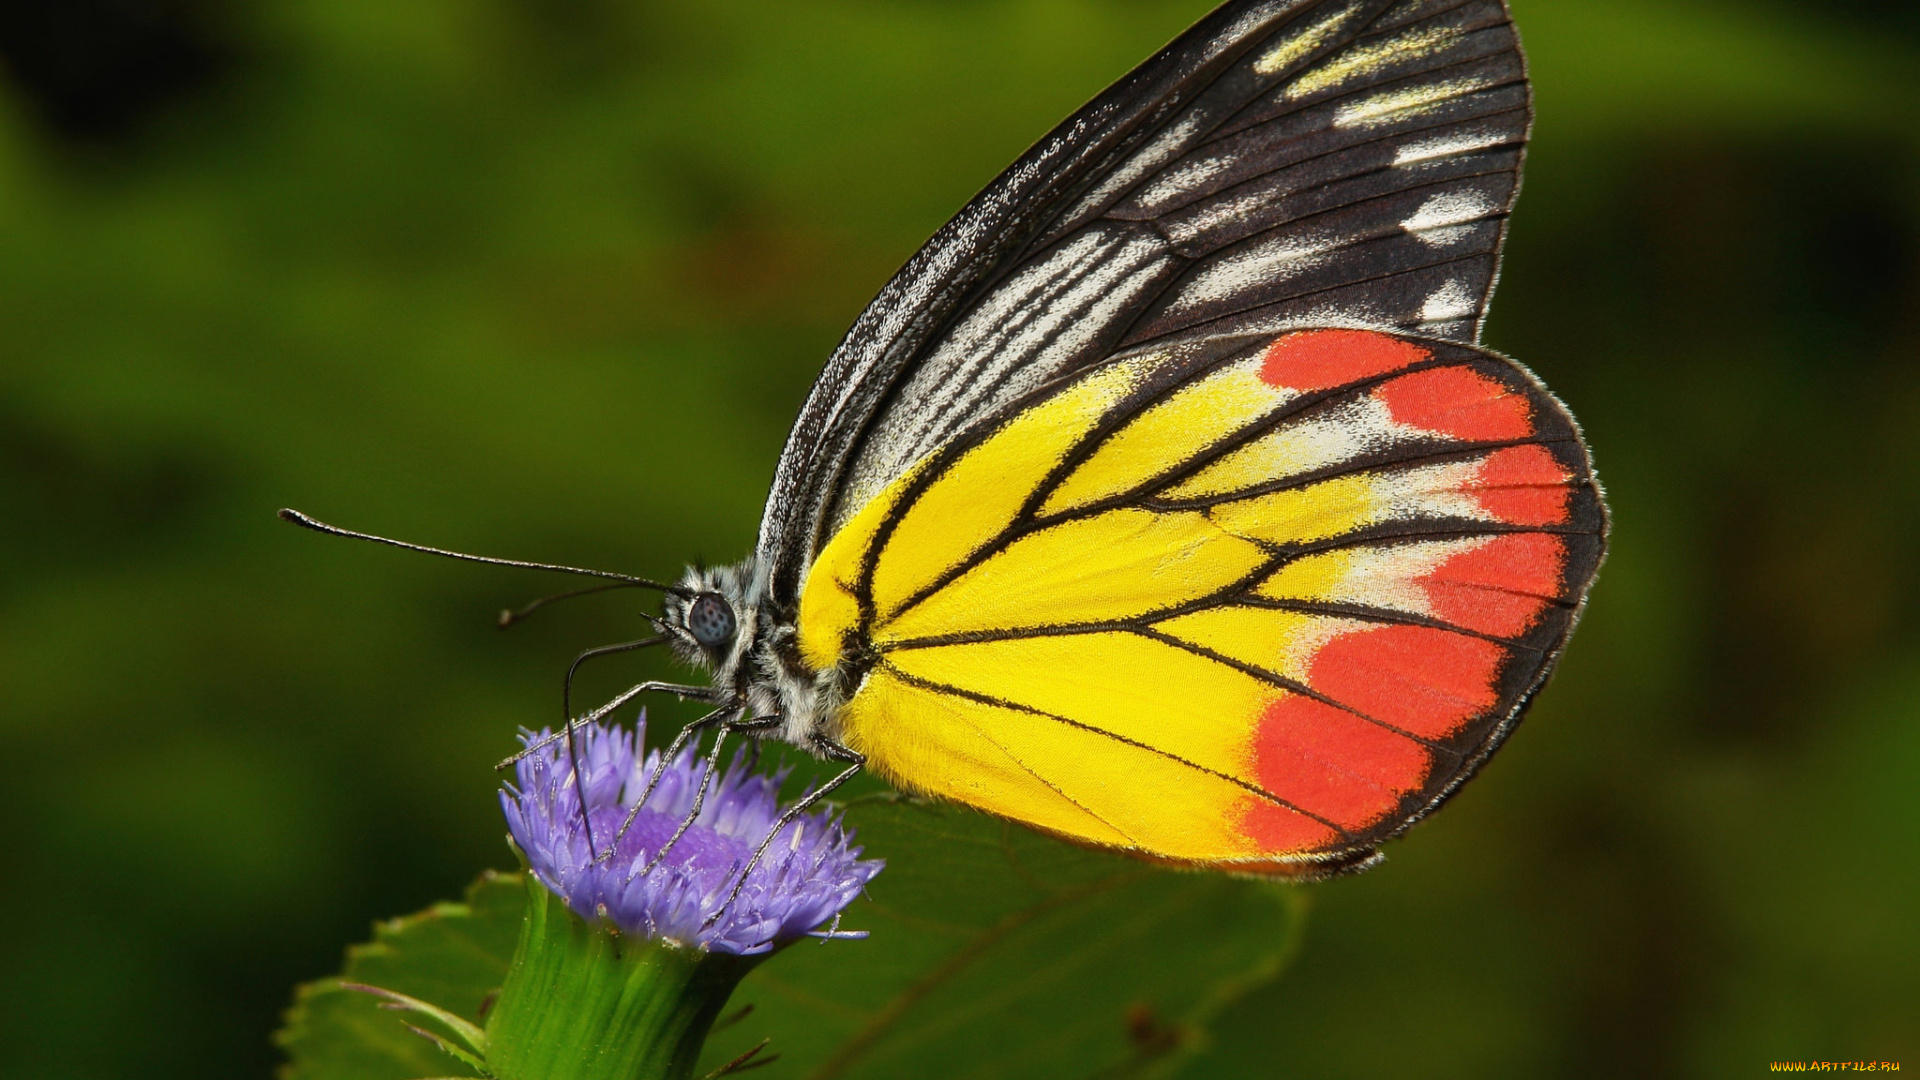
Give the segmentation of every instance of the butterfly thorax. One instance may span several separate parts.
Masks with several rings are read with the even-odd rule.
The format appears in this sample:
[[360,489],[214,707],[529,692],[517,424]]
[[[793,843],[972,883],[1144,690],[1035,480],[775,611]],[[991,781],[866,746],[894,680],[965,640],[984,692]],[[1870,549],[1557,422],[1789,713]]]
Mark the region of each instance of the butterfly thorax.
[[720,708],[743,709],[742,719],[777,717],[783,722],[774,732],[777,737],[805,749],[812,749],[818,737],[837,738],[839,713],[848,696],[848,674],[836,665],[822,671],[801,658],[794,612],[774,599],[765,571],[754,557],[733,565],[714,567],[689,566],[680,583],[686,594],[670,594],[665,601],[663,620],[672,630],[673,647],[683,661],[712,673],[712,685],[721,692]]

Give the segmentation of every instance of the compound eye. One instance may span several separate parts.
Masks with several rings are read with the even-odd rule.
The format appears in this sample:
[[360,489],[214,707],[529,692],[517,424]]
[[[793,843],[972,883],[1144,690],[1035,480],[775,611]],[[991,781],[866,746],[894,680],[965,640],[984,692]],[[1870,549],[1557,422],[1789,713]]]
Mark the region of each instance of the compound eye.
[[736,631],[735,615],[727,601],[717,594],[704,593],[697,596],[688,608],[686,618],[687,627],[697,642],[706,647],[717,648],[731,641]]

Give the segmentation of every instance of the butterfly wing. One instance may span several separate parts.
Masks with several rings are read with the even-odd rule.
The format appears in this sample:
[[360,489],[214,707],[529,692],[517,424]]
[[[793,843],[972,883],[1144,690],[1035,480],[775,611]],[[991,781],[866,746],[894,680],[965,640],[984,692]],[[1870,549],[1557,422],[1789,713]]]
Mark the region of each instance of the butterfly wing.
[[901,786],[963,801],[1068,837],[1170,861],[1280,873],[1317,873],[1368,859],[1374,845],[1417,820],[1465,780],[1507,734],[1569,635],[1602,551],[1606,518],[1585,449],[1566,410],[1519,365],[1463,344],[1351,328],[1203,338],[1125,354],[1042,389],[951,439],[891,483],[833,538],[812,571],[800,608],[800,649],[813,665],[861,672],[843,715],[842,738]]
[[1238,0],[1226,4],[1056,128],[964,208],[881,291],[830,359],[796,422],[779,464],[756,551],[776,598],[789,603],[825,540],[916,461],[963,428],[1046,382],[1140,344],[1316,322],[1363,324],[1472,343],[1489,295],[1531,116],[1524,64],[1502,0]]

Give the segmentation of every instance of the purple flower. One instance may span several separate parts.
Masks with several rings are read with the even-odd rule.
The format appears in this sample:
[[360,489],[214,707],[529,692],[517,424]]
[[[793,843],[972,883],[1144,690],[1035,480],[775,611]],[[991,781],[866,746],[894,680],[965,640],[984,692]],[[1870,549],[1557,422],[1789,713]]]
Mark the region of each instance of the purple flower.
[[[730,904],[726,902],[744,866],[779,817],[778,787],[786,771],[768,775],[743,769],[739,754],[713,783],[698,817],[651,872],[641,873],[690,812],[706,765],[691,748],[664,765],[657,750],[636,762],[636,735],[593,723],[576,734],[594,842],[603,854],[656,772],[664,769],[646,803],[606,860],[596,860],[589,848],[563,739],[523,756],[501,797],[510,831],[538,879],[586,920],[609,920],[625,932],[724,953],[757,954],[810,933],[837,916],[885,865],[879,860],[860,860],[850,833],[827,811],[803,815],[782,829]],[[537,745],[550,739],[547,731],[522,734],[524,745]],[[636,733],[644,745],[644,715]]]

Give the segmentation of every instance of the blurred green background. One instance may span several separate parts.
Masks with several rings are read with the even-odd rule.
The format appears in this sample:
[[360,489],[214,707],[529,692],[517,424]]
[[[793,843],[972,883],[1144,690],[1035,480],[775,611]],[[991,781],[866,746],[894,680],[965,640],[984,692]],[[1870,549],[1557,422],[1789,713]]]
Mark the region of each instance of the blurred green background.
[[[420,0],[88,0],[0,14],[0,523],[0,1077],[263,1077],[291,983],[329,972],[372,920],[455,895],[480,867],[508,865],[491,772],[517,725],[550,723],[573,651],[641,634],[633,596],[596,597],[501,634],[492,615],[553,582],[325,540],[275,522],[281,504],[362,528],[474,550],[657,574],[746,552],[785,427],[837,336],[891,271],[966,198],[1049,126],[1201,14],[1210,0]],[[1538,369],[1583,419],[1617,515],[1614,551],[1557,681],[1498,763],[1370,874],[1318,886],[1299,962],[1226,1014],[1189,1076],[1736,1076],[1779,1058],[1920,1060],[1920,94],[1920,9],[1901,1],[1513,0],[1533,64],[1540,118],[1488,341]],[[608,661],[585,685],[590,696],[666,666],[658,659]]]

